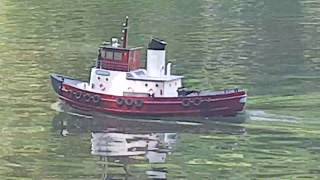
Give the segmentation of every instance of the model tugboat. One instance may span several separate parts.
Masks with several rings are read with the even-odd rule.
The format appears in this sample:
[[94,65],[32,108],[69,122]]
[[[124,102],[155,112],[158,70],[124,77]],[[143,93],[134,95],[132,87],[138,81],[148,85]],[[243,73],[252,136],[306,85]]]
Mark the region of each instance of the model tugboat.
[[126,21],[123,25],[123,34],[122,43],[116,38],[112,38],[110,43],[103,43],[98,50],[98,56],[95,67],[92,68],[89,82],[85,82],[64,76],[55,74],[51,75],[52,84],[55,91],[61,100],[72,107],[84,111],[96,111],[115,115],[134,116],[169,117],[186,116],[200,116],[204,117],[221,116],[234,116],[240,112],[243,112],[246,101],[246,91],[237,89],[231,89],[215,92],[205,92],[189,90],[183,87],[182,82],[183,76],[171,75],[171,63],[166,64],[165,55],[166,53],[165,48],[167,44],[164,40],[152,39],[148,46],[147,55],[146,69],[141,68],[141,48],[128,48],[128,17]]

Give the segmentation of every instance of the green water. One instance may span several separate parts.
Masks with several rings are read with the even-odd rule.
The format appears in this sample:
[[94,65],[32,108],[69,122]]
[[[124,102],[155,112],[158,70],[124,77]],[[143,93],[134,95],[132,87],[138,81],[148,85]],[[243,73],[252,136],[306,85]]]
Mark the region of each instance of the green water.
[[[320,2],[315,0],[166,0],[159,1],[141,0],[110,0],[72,1],[54,0],[50,1],[30,0],[0,0],[0,179],[14,180],[19,179],[51,180],[72,179],[145,179],[149,178],[190,179],[320,179],[320,82],[320,22]],[[90,67],[94,64],[99,44],[113,36],[120,36],[120,23],[127,14],[130,18],[130,31],[129,40],[131,45],[145,46],[152,37],[160,37],[168,42],[168,60],[174,63],[174,73],[186,75],[185,85],[202,90],[240,87],[248,90],[249,95],[246,122],[239,124],[216,122],[201,124],[157,122],[151,123],[141,120],[124,120],[113,117],[93,116],[85,116],[62,111],[50,86],[48,75],[55,72],[87,80]]]

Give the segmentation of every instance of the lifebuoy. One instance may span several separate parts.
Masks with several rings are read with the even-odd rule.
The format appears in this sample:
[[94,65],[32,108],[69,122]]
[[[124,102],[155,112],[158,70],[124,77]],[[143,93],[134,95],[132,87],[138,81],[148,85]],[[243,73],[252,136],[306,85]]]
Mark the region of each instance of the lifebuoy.
[[76,92],[73,92],[74,97],[78,100],[81,99],[82,95],[83,94],[79,91],[74,91]]
[[182,100],[182,106],[187,107],[191,106],[190,105],[190,100],[189,99],[186,99]]
[[101,99],[99,95],[96,95],[92,96],[92,99],[93,103],[98,104],[99,104]]
[[144,103],[143,100],[138,99],[134,101],[134,103],[135,107],[139,108],[143,107]]
[[87,93],[83,95],[83,98],[85,102],[90,102],[91,98],[90,94]]
[[124,101],[127,106],[130,107],[133,105],[134,101],[131,99],[125,99],[125,101]]
[[118,106],[122,106],[125,102],[123,98],[118,98],[117,97],[116,102]]
[[194,99],[192,103],[196,106],[198,106],[203,102],[202,99],[198,98]]

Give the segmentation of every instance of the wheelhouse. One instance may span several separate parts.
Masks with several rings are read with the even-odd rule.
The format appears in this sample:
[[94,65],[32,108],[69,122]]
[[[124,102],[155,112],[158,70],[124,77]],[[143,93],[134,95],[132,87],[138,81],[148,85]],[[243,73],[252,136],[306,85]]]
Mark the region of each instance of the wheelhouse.
[[123,25],[123,30],[122,45],[121,47],[118,38],[111,38],[111,42],[104,42],[101,47],[100,45],[99,52],[97,63],[97,68],[99,68],[107,70],[122,71],[127,72],[138,69],[141,67],[141,47],[133,48],[128,48],[128,17],[126,17],[126,21]]
[[99,48],[98,68],[109,70],[120,71],[122,71],[127,72],[138,69],[141,67],[141,49],[143,48],[125,48],[109,46],[103,46]]

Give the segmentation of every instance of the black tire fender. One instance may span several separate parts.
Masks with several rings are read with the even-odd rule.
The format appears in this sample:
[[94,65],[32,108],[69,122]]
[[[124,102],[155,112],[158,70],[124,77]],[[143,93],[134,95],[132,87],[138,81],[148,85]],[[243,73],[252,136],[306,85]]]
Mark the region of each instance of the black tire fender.
[[117,97],[116,102],[118,106],[123,106],[125,102],[126,101],[122,98],[118,98]]
[[194,99],[192,103],[193,103],[193,105],[197,106],[202,105],[200,104],[204,101],[200,98],[195,98],[197,99]]
[[100,103],[101,99],[99,95],[95,95],[93,96],[92,97],[92,102],[97,105]]
[[91,99],[91,98],[90,94],[87,93],[83,95],[83,97],[84,101],[89,103]]
[[131,107],[134,103],[135,102],[131,99],[125,99],[125,101],[124,101],[126,105],[126,106]]
[[183,99],[181,103],[183,107],[184,106],[185,107],[189,107],[191,102],[189,99]]
[[77,91],[73,92],[74,97],[78,100],[80,100],[82,96],[82,93],[80,91]]
[[134,99],[134,103],[135,107],[139,108],[143,107],[144,103],[144,101],[140,99],[136,99],[135,101]]

